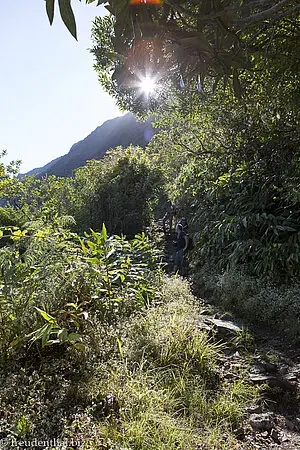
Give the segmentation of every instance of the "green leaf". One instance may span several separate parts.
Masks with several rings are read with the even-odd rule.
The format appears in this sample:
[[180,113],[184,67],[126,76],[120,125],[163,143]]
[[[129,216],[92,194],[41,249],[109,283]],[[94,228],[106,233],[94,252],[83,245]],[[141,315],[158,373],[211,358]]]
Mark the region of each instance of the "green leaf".
[[237,98],[241,98],[242,96],[242,88],[238,77],[238,73],[236,69],[234,69],[233,76],[233,85],[234,93]]
[[11,343],[9,348],[11,349],[18,345],[19,345],[20,341],[21,343],[21,338],[17,337],[19,338],[14,339]]
[[50,322],[49,324],[47,324],[43,334],[41,337],[42,337],[42,347],[44,348],[47,344],[49,340],[49,338],[53,328],[53,326]]
[[68,336],[68,340],[71,342],[80,342],[82,338],[81,337],[79,334],[75,333],[70,333]]
[[106,242],[107,236],[107,231],[104,223],[103,222],[102,229],[102,237]]
[[11,236],[11,239],[15,240],[19,240],[21,238],[22,234],[21,230],[16,230],[15,232],[14,230]]
[[48,346],[55,344],[59,344],[61,342],[57,339],[48,339],[45,345]]
[[74,343],[74,348],[78,350],[80,350],[84,352],[86,351],[86,346],[82,343],[76,343],[75,345]]
[[78,308],[78,306],[74,303],[67,303],[66,306],[71,307],[73,307],[76,311]]
[[86,311],[79,313],[78,316],[83,316],[86,321],[88,318],[88,312]]
[[59,5],[61,17],[64,23],[74,38],[77,40],[77,36],[76,23],[70,0],[57,0],[59,1]]
[[82,239],[79,238],[79,243],[80,241],[81,247],[82,249],[84,254],[87,254],[88,250],[85,244]]
[[123,360],[124,358],[123,348],[121,340],[117,337],[116,338],[116,339],[120,355]]
[[99,258],[95,257],[91,258],[87,258],[87,262],[94,264],[99,264],[100,262]]
[[54,8],[55,0],[46,0],[46,9],[50,24],[51,25],[52,25],[54,17]]
[[26,337],[31,337],[32,339],[30,340],[35,341],[41,338],[43,334],[47,328],[49,324],[44,324],[43,326],[36,330],[26,335]]
[[116,248],[113,248],[108,252],[107,257],[108,258],[113,254],[114,254],[116,250],[114,249]]
[[56,322],[55,318],[50,315],[44,311],[37,307],[34,308],[42,315],[42,317],[50,323],[53,324],[57,323]]
[[90,249],[95,250],[96,250],[97,246],[94,242],[90,241],[87,241],[87,244]]

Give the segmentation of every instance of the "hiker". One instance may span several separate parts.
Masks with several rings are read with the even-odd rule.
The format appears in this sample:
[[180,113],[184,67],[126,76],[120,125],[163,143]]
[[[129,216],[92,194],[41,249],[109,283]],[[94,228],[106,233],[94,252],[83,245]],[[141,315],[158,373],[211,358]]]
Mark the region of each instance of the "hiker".
[[186,234],[187,232],[188,226],[187,221],[185,217],[182,217],[178,222],[176,225],[175,229],[175,233],[177,234],[179,230],[178,228],[180,224],[181,225],[182,225],[185,232]]
[[174,265],[174,270],[175,274],[178,270],[181,274],[184,264],[184,256],[188,246],[188,237],[185,230],[187,229],[187,223],[185,218],[183,218],[177,223],[176,228],[176,253]]
[[167,210],[163,218],[163,230],[165,235],[167,234],[166,227],[166,222],[169,221],[169,234],[173,233],[172,232],[173,218],[176,212],[175,207],[170,199],[169,201],[168,199],[167,206]]

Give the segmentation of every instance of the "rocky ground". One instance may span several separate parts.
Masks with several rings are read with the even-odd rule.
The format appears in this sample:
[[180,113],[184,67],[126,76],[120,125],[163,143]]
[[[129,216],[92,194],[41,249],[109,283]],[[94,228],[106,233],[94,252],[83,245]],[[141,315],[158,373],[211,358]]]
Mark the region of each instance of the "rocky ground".
[[[251,450],[283,449],[287,450],[300,449],[300,399],[299,394],[300,372],[300,351],[295,342],[291,343],[287,337],[277,336],[264,330],[259,333],[253,333],[253,353],[248,359],[236,352],[225,356],[223,369],[225,378],[237,376],[236,369],[242,367],[246,370],[250,368],[249,377],[252,383],[264,386],[260,402],[250,406],[246,412],[246,417],[242,425],[235,432],[239,443],[236,449]],[[225,334],[226,339],[230,339],[230,333],[233,337],[235,325],[231,322],[213,319],[218,333]]]
[[[300,450],[300,349],[299,342],[291,342],[290,338],[281,334],[277,334],[272,331],[253,328],[248,334],[235,324],[233,319],[227,320],[226,316],[214,309],[214,314],[207,314],[207,319],[199,325],[209,328],[223,341],[231,341],[235,339],[244,340],[245,350],[242,355],[239,351],[232,351],[228,349],[224,356],[223,374],[224,380],[236,377],[241,370],[249,371],[249,377],[252,383],[264,387],[260,402],[248,408],[244,422],[235,432],[238,442],[235,449],[240,450],[264,450],[271,449]],[[175,234],[165,236],[165,260],[167,264],[167,272],[172,273],[174,259],[176,250],[174,246]],[[211,305],[208,304],[208,311],[211,312]],[[248,346],[252,347],[250,352]],[[248,353],[248,357],[244,356]]]
[[[255,419],[257,418],[249,415],[248,422],[255,433],[253,441],[259,449],[271,449],[276,448],[289,450],[296,449],[300,449],[300,398],[299,394],[300,374],[300,353],[298,343],[283,335],[276,335],[266,330],[253,330],[256,347],[255,353],[256,357],[251,368],[251,373],[250,377],[253,383],[265,383],[267,387],[262,403],[262,410],[266,415],[266,422],[263,421],[261,429]],[[250,444],[247,448],[251,449]]]
[[256,330],[246,331],[235,324],[233,318],[229,319],[214,309],[214,314],[211,314],[211,305],[207,304],[209,313],[199,326],[211,329],[217,339],[226,343],[236,343],[236,345],[229,345],[223,356],[224,361],[222,374],[224,381],[239,377],[241,371],[248,372],[249,379],[253,384],[262,386],[262,394],[259,402],[250,406],[245,413],[245,419],[241,426],[234,431],[238,442],[234,448],[238,450],[264,450],[271,449],[300,450],[300,350],[297,342],[292,342],[287,336],[277,335],[267,330]]

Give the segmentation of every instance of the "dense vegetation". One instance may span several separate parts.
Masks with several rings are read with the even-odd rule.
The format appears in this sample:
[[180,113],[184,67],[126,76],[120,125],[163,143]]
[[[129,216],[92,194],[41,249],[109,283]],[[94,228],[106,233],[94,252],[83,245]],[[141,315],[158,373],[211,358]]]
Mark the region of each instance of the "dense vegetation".
[[[142,13],[136,13],[133,30],[123,27],[132,17],[130,6],[119,9],[120,1],[110,1],[110,17],[95,20],[93,32],[93,51],[101,83],[121,104],[141,114],[154,113],[155,124],[160,130],[145,150],[137,147],[118,148],[108,153],[102,161],[90,161],[70,177],[16,178],[18,163],[0,167],[0,187],[2,206],[0,210],[0,325],[1,371],[4,395],[1,399],[1,438],[78,438],[85,449],[230,449],[236,442],[232,432],[242,419],[245,406],[256,398],[257,392],[238,368],[238,377],[224,381],[223,360],[225,347],[199,324],[203,318],[203,303],[193,296],[188,281],[165,275],[158,234],[149,233],[152,224],[163,216],[168,198],[176,203],[177,217],[186,216],[196,246],[189,254],[191,279],[194,290],[247,321],[272,326],[298,336],[300,329],[299,275],[300,239],[299,82],[296,75],[299,68],[299,19],[295,13],[299,6],[296,1],[279,2],[272,8],[270,2],[196,2],[166,1],[162,10],[147,4],[142,9],[152,24],[150,29]],[[136,75],[135,60],[129,64],[126,55],[134,53],[137,45],[131,34],[138,29],[142,38],[157,39],[158,23],[164,32],[160,37],[162,57],[174,65],[159,81],[158,95],[136,96],[136,86],[121,84],[120,79]],[[62,0],[60,4],[63,19],[75,36],[70,2]],[[149,48],[151,70],[158,72],[163,60],[154,58],[152,43]],[[47,0],[47,12],[52,22],[54,1]],[[241,339],[225,345],[239,347]]]
[[[75,232],[77,225],[72,217],[56,212],[63,191],[68,202],[62,208],[72,205],[73,196],[88,194],[79,190],[82,175],[93,182],[91,173],[106,174],[108,184],[117,169],[124,197],[131,185],[124,184],[120,171],[120,165],[132,179],[132,174],[138,174],[140,195],[145,184],[151,201],[154,183],[147,185],[149,173],[145,168],[145,156],[138,148],[111,154],[101,163],[95,162],[79,171],[73,180],[46,179],[5,182],[5,189],[15,207],[7,205],[2,210],[2,247],[0,251],[1,275],[0,305],[1,379],[2,383],[1,410],[2,437],[9,447],[18,441],[33,442],[35,438],[50,443],[57,439],[69,448],[102,449],[142,449],[146,448],[193,449],[198,446],[209,449],[227,448],[236,441],[232,432],[244,415],[245,406],[258,397],[258,390],[248,383],[243,367],[235,372],[236,379],[227,380],[223,365],[224,350],[244,350],[243,336],[225,346],[199,326],[206,314],[204,305],[191,294],[189,284],[178,278],[165,277],[161,263],[161,253],[145,234],[136,235],[129,241],[119,236],[108,234],[104,224],[99,232],[91,230],[80,235]],[[95,181],[95,193],[103,188],[101,177]],[[125,202],[124,208],[133,207]],[[118,220],[114,226],[121,226]]]

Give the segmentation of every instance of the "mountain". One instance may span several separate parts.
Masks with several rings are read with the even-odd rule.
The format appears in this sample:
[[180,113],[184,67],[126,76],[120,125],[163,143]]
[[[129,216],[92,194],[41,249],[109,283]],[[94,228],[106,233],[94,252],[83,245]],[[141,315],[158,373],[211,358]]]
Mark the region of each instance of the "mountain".
[[94,159],[102,159],[107,150],[114,148],[118,146],[126,147],[131,144],[140,146],[144,148],[148,144],[156,130],[152,126],[152,122],[153,118],[149,118],[143,123],[138,122],[132,113],[128,113],[123,116],[108,120],[98,127],[84,139],[74,144],[66,155],[57,158],[42,167],[31,170],[25,175],[36,175],[40,177],[44,175],[55,175],[61,177],[65,177],[72,176],[74,169],[85,165],[87,160]]
[[31,170],[25,174],[19,174],[18,177],[21,177],[25,175],[29,176],[32,175],[36,175],[42,173],[47,173],[47,172],[50,168],[53,165],[60,160],[64,156],[62,156],[55,158],[55,159],[48,163],[44,166],[43,167],[35,168]]

